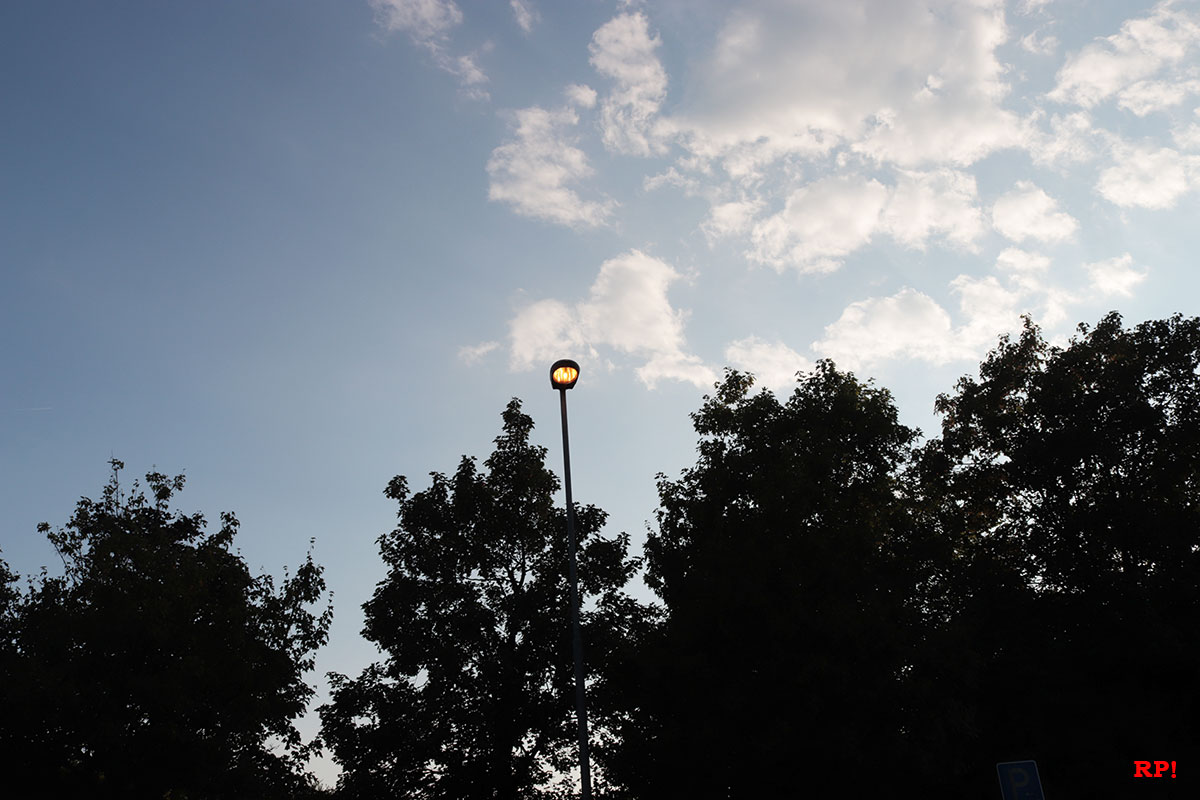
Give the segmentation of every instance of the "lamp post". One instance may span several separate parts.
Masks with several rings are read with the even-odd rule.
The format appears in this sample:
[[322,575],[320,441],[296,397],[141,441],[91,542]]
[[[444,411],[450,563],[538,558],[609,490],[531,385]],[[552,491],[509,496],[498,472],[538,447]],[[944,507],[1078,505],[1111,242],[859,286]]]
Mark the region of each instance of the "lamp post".
[[586,711],[582,648],[579,614],[579,598],[576,551],[577,547],[572,496],[566,397],[566,391],[574,387],[579,375],[579,364],[573,360],[566,359],[557,361],[551,366],[550,373],[552,387],[560,392],[560,396],[564,457],[564,482],[566,499],[569,560],[570,595],[576,698],[582,800],[591,800],[590,766],[588,752],[588,728]]

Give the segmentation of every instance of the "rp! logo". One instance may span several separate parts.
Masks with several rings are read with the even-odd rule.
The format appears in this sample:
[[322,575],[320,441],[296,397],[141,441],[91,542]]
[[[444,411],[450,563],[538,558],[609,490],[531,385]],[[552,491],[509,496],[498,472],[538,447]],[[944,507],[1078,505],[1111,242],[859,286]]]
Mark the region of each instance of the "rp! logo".
[[[1138,778],[1142,777],[1157,778],[1163,777],[1169,767],[1171,778],[1176,778],[1176,761],[1160,761],[1134,761],[1135,771],[1133,777]],[[1152,763],[1154,771],[1152,775],[1150,772]]]

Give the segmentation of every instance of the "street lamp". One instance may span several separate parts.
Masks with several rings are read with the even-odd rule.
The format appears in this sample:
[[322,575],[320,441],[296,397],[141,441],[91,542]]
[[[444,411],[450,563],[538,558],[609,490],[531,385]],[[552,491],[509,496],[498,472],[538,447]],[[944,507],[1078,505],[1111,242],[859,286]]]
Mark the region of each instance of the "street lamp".
[[573,388],[579,377],[579,364],[572,360],[564,359],[555,362],[549,370],[552,387],[560,392],[560,401],[563,437],[564,459],[564,482],[566,499],[569,554],[569,575],[571,587],[571,617],[573,644],[582,800],[591,800],[590,767],[588,753],[588,727],[587,723],[581,635],[579,617],[579,598],[576,555],[577,547],[572,496],[566,399],[566,390]]

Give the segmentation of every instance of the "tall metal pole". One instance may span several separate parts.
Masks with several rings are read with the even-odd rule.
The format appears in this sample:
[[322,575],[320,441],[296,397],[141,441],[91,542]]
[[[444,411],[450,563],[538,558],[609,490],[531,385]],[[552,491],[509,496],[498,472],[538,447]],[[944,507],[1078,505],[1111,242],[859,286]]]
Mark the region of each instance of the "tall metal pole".
[[560,388],[560,399],[563,437],[565,490],[567,511],[567,525],[569,545],[569,574],[571,586],[571,615],[574,661],[582,800],[591,800],[590,766],[588,752],[588,727],[586,711],[581,631],[579,617],[579,598],[577,568],[577,543],[574,522],[574,513],[572,496],[566,397],[566,389]]

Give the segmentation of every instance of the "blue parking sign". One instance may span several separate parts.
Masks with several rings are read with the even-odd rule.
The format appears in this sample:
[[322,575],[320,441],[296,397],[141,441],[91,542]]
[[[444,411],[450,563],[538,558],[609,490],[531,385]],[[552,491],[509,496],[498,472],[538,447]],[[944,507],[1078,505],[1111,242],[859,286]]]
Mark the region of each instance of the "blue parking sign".
[[997,770],[1001,786],[1003,800],[1045,800],[1035,760],[998,763]]

